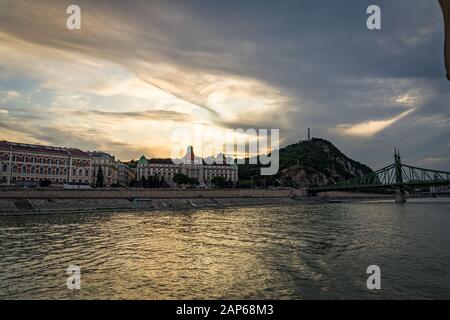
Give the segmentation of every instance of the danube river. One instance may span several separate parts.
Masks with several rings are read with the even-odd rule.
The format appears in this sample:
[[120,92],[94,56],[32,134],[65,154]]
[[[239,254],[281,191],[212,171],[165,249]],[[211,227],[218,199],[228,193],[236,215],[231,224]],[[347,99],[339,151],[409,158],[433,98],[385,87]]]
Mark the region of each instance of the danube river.
[[[0,298],[56,299],[248,299],[335,299],[352,298],[357,299],[450,298],[450,202],[419,202],[402,205],[391,203],[361,203],[210,209],[199,209],[185,212],[163,211],[122,213],[0,217]],[[369,265],[378,265],[381,269],[381,290],[368,291],[366,270]],[[81,271],[81,290],[68,290],[66,283],[67,277],[66,270],[70,264],[79,266]]]

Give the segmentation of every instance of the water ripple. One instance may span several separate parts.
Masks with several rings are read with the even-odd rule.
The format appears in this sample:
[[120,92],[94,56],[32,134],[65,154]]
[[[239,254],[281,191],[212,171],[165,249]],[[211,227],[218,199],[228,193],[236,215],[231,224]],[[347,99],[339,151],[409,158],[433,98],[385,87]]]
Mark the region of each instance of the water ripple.
[[[2,217],[0,221],[0,298],[55,299],[139,299],[272,298],[338,298],[450,298],[450,237],[448,232],[450,221],[448,204],[409,204],[402,206],[386,204],[335,204],[314,206],[212,209],[191,210],[186,212],[172,211],[157,211],[138,213],[85,214],[23,217]],[[381,265],[383,277],[383,290],[374,294],[366,289],[366,267],[372,264]],[[81,267],[82,290],[69,290],[66,286],[66,268],[72,264]]]

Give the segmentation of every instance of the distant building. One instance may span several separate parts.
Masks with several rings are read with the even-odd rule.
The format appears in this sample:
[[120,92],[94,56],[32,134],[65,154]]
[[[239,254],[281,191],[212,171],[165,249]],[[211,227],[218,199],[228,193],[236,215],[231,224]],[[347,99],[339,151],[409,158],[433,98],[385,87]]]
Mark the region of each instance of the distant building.
[[132,168],[131,168],[126,164],[119,161],[117,164],[118,172],[118,184],[122,186],[129,186],[132,181],[135,180],[136,174],[136,170]]
[[93,168],[92,173],[92,185],[95,185],[97,181],[97,176],[100,168],[102,169],[103,175],[103,183],[105,187],[109,187],[113,185],[118,185],[118,166],[114,156],[104,152],[98,151],[89,152],[89,154],[92,158],[92,164]]
[[92,162],[89,154],[78,149],[19,143],[4,141],[0,141],[0,181],[1,185],[9,186],[14,185],[36,185],[45,180],[49,180],[53,184],[63,184],[67,183],[76,184],[91,184]]
[[216,159],[216,163],[212,164],[207,164],[202,158],[194,156],[193,147],[188,147],[187,152],[180,164],[176,164],[170,159],[148,159],[144,156],[141,157],[137,164],[137,180],[151,176],[157,176],[164,177],[165,181],[171,182],[176,173],[183,173],[190,177],[198,180],[200,184],[207,186],[211,185],[211,180],[215,177],[222,177],[226,180],[234,183],[238,181],[238,167],[234,164],[227,164],[225,158],[222,154]]
[[169,185],[176,173],[180,172],[180,167],[174,164],[171,159],[147,159],[143,154],[137,163],[136,174],[136,178],[139,182],[143,177],[147,179],[150,176],[155,176],[164,177],[165,180]]

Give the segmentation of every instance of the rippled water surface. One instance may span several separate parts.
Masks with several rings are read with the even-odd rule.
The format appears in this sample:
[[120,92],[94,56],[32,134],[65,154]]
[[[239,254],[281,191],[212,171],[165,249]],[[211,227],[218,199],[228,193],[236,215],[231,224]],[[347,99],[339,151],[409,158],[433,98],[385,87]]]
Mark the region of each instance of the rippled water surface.
[[[55,298],[121,299],[262,298],[298,299],[325,298],[450,298],[450,203],[410,203],[403,205],[388,203],[365,203],[212,209],[204,209],[181,212],[162,211],[123,213],[0,217],[0,298],[23,298],[32,299]],[[382,289],[376,292],[368,290],[366,268],[373,264],[381,266]],[[68,290],[66,284],[66,268],[72,264],[81,267],[81,290]]]

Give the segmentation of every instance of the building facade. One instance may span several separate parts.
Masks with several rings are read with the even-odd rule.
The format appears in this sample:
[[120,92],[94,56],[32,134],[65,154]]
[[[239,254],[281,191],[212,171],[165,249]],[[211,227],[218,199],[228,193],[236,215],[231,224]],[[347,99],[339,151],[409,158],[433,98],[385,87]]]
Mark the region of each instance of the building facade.
[[119,161],[117,164],[118,172],[118,184],[121,186],[129,186],[132,181],[135,180],[136,176],[136,170],[132,168],[131,168],[126,164],[122,162]]
[[4,141],[0,141],[0,184],[5,186],[24,185],[37,185],[43,181],[48,180],[53,184],[91,184],[92,160],[88,153],[82,151],[74,148],[66,148],[19,143]]
[[115,159],[115,157],[107,153],[99,151],[88,152],[92,159],[92,164],[93,168],[92,173],[92,185],[96,186],[97,180],[97,176],[101,168],[103,175],[103,187],[110,187],[118,184],[118,164]]
[[136,179],[147,178],[150,176],[156,176],[164,177],[165,181],[171,182],[176,173],[182,173],[191,178],[197,179],[201,186],[211,186],[211,180],[216,177],[222,177],[226,180],[235,183],[238,181],[238,167],[234,164],[227,164],[224,156],[220,155],[216,158],[214,164],[208,164],[202,159],[195,156],[192,147],[188,147],[187,152],[184,158],[179,161],[182,163],[176,164],[170,159],[148,159],[144,156],[141,157],[137,164]]

